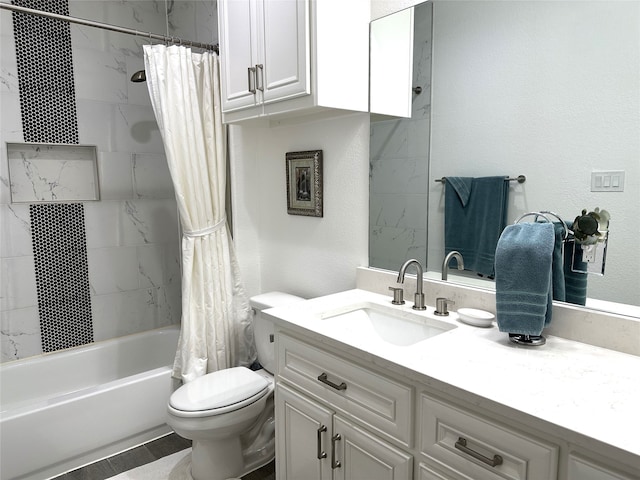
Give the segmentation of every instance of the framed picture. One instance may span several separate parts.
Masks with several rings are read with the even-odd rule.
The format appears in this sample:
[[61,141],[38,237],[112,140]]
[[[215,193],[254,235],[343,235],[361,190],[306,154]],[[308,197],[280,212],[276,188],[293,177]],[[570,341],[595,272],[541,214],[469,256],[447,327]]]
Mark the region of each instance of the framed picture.
[[287,196],[287,210],[288,214],[323,217],[323,193],[322,170],[322,150],[312,150],[314,151],[292,152],[286,152],[286,174]]

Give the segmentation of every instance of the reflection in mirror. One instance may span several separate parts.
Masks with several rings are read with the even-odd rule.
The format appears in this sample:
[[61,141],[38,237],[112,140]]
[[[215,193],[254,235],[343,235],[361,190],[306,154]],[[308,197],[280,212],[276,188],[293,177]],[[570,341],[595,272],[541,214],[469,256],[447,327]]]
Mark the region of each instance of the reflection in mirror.
[[[444,255],[444,184],[434,181],[447,176],[477,177],[499,175],[511,176],[526,175],[526,183],[510,182],[507,223],[512,223],[525,212],[547,210],[557,213],[569,223],[584,210],[605,209],[612,215],[604,276],[589,275],[587,306],[634,314],[632,306],[640,306],[639,282],[640,252],[636,247],[638,228],[634,221],[640,201],[640,41],[640,7],[638,2],[564,2],[436,1],[415,6],[413,86],[422,86],[423,94],[413,96],[412,118],[371,117],[370,266],[396,271],[405,259],[416,258],[425,263],[428,271],[438,279]],[[607,172],[625,172],[620,191],[598,192],[592,178]],[[432,20],[419,27],[420,12],[424,10]],[[625,312],[607,301],[631,306]],[[449,281],[459,276],[450,274]]]

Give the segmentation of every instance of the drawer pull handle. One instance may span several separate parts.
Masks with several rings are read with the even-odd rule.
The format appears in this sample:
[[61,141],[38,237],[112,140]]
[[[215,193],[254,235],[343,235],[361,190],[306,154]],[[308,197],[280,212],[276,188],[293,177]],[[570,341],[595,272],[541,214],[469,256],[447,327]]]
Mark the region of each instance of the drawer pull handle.
[[341,462],[335,459],[336,455],[336,445],[337,441],[341,440],[341,435],[339,434],[335,434],[332,438],[331,443],[332,441],[331,456],[331,468],[333,469],[340,468],[341,466]]
[[492,467],[495,467],[503,463],[503,458],[499,455],[494,455],[493,458],[489,458],[467,447],[467,440],[460,436],[455,444],[455,448]]
[[322,433],[326,432],[328,428],[324,425],[321,426],[321,427],[317,429],[317,459],[323,459],[327,457],[327,456],[326,452],[322,451]]
[[323,373],[317,377],[319,381],[326,384],[333,388],[337,390],[345,390],[348,388],[347,387],[346,383],[342,382],[339,385],[328,380],[328,378],[327,373]]

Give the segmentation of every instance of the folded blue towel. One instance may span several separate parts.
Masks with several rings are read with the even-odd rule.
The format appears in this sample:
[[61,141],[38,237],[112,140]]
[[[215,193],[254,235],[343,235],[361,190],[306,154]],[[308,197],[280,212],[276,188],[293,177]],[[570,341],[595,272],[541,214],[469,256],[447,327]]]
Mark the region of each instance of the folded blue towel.
[[506,227],[499,240],[495,255],[497,323],[500,331],[516,334],[540,335],[544,327],[551,321],[552,305],[552,262],[555,240],[554,226],[550,223],[521,223]]
[[565,246],[564,242],[565,228],[562,223],[554,222],[555,235],[555,239],[552,264],[552,284],[553,300],[565,301],[566,297],[565,280],[564,248]]
[[[461,253],[464,260],[465,270],[473,271],[492,278],[494,271],[495,251],[498,239],[506,224],[506,220],[509,184],[504,175],[499,177],[446,177],[445,186],[445,255],[454,250]],[[456,263],[452,262],[452,267],[457,267]]]
[[570,243],[565,246],[564,265],[565,287],[565,300],[566,302],[584,306],[586,304],[587,290],[587,282],[588,274],[573,270],[572,265],[576,268],[584,272],[588,271],[586,263],[582,261],[582,250],[579,244],[574,243]]

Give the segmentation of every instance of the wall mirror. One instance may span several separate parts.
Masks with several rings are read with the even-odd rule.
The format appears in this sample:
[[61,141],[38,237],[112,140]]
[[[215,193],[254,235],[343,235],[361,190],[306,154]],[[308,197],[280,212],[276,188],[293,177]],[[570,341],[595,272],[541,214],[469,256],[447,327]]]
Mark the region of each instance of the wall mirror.
[[[372,78],[370,166],[370,266],[397,271],[404,260],[417,257],[434,278],[439,278],[444,252],[444,185],[435,180],[448,176],[526,176],[526,183],[509,182],[508,224],[530,211],[551,210],[570,222],[584,209],[605,208],[612,216],[604,276],[589,275],[587,307],[640,317],[640,250],[636,247],[639,230],[637,220],[640,196],[640,2],[534,1],[432,1],[386,16],[371,22],[372,72],[385,71],[376,66],[385,36],[392,37],[395,29],[412,52],[403,74],[384,83]],[[400,98],[410,100],[406,112],[386,112],[374,98],[376,84],[401,89]],[[606,171],[624,172],[623,191],[592,192],[592,176]],[[449,275],[449,280],[492,287],[488,281]],[[400,25],[410,24],[413,32],[400,31]],[[389,21],[395,15],[403,15],[403,21]]]

